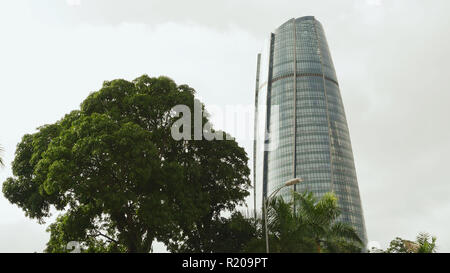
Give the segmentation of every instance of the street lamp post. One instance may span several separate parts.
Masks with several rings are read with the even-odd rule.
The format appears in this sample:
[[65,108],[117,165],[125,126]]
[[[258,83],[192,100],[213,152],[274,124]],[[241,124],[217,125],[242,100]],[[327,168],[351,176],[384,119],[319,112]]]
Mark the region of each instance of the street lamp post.
[[267,221],[267,207],[271,199],[282,189],[290,186],[295,185],[303,181],[301,178],[295,178],[288,181],[270,194],[269,197],[265,197],[264,204],[264,215],[265,229],[266,249],[266,253],[269,253],[269,242],[268,238]]

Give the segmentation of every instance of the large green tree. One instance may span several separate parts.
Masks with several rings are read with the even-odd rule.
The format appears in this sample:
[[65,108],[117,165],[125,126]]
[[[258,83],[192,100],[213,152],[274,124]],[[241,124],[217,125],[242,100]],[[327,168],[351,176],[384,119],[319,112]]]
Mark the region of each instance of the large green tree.
[[[270,252],[305,252],[312,253],[335,252],[361,252],[363,245],[354,228],[344,223],[337,221],[340,214],[336,196],[332,193],[326,193],[322,198],[318,199],[310,192],[306,192],[302,193],[292,192],[292,197],[290,202],[286,202],[280,197],[274,200],[269,204],[268,211],[268,225]],[[246,251],[253,252],[265,252],[265,238],[261,237],[250,242],[247,247]],[[259,226],[263,228],[264,224]]]
[[[155,239],[166,242],[187,241],[193,235],[191,231],[213,224],[223,211],[232,210],[241,203],[248,194],[249,178],[248,159],[244,150],[233,140],[176,140],[171,137],[171,128],[178,119],[173,110],[175,105],[184,105],[193,111],[195,101],[194,90],[186,85],[178,85],[167,77],[152,78],[144,75],[131,82],[119,79],[105,82],[100,90],[91,94],[83,101],[79,110],[72,111],[56,123],[40,127],[36,133],[25,135],[17,147],[15,159],[12,165],[14,177],[8,178],[3,185],[3,193],[8,200],[22,208],[26,215],[43,223],[54,209],[60,212],[59,218],[47,228],[51,234],[46,251],[51,252],[68,251],[67,244],[72,241],[82,242],[82,251],[110,251],[149,252]],[[202,117],[203,125],[208,121],[207,117]]]

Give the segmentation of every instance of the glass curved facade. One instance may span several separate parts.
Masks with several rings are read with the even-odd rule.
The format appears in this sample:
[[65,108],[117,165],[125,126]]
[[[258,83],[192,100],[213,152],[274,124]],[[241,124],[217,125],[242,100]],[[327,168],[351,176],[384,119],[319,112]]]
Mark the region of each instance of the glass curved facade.
[[[258,56],[257,84],[255,101],[265,106],[265,118],[264,130],[268,133],[277,130],[277,144],[275,149],[254,153],[256,186],[262,198],[292,178],[301,177],[304,181],[294,187],[299,192],[306,190],[312,191],[318,198],[327,192],[332,191],[337,195],[342,214],[339,220],[350,224],[355,227],[363,241],[367,243],[367,238],[348,128],[338,82],[322,25],[312,16],[290,19],[271,33],[266,52]],[[286,199],[290,198],[289,189],[285,189],[278,193]],[[254,148],[260,150],[264,141],[269,142],[263,139],[256,142]]]

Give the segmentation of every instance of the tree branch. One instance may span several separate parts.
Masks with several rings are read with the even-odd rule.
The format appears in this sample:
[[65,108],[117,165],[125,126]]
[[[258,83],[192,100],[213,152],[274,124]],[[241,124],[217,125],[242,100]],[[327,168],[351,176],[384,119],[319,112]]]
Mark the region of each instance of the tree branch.
[[101,233],[102,232],[98,232],[95,234],[89,235],[93,237],[101,236],[107,239],[112,242],[116,243],[117,244],[121,244],[118,241],[106,235]]

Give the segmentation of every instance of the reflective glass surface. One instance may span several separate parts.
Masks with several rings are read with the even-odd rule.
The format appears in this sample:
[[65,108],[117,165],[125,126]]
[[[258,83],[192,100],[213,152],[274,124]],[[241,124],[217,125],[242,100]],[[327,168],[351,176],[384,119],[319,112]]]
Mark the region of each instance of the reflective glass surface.
[[[266,65],[269,68],[261,69],[265,74],[261,75],[259,95],[265,98],[268,115],[265,129],[278,126],[279,131],[278,148],[265,154],[257,152],[257,183],[261,188],[265,186],[269,194],[293,177],[301,177],[304,181],[296,186],[297,191],[309,190],[319,197],[331,190],[337,195],[342,214],[338,220],[354,225],[363,241],[367,242],[366,232],[348,127],[337,78],[322,25],[312,16],[290,19],[273,32],[267,56],[268,60],[260,62],[262,66]],[[286,200],[290,198],[290,189],[284,189],[280,193]],[[274,115],[271,110],[275,106],[279,107],[279,116]]]

